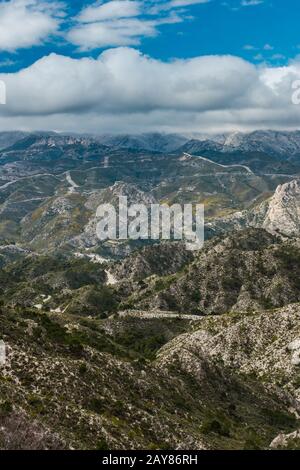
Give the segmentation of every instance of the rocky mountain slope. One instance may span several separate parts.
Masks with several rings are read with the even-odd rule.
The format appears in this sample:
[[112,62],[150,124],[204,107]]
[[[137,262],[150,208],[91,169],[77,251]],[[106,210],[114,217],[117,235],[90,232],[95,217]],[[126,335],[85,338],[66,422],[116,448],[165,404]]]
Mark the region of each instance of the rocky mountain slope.
[[[156,449],[172,448],[183,449],[240,449],[267,448],[281,432],[288,435],[297,429],[296,411],[298,407],[288,388],[280,390],[273,381],[272,373],[263,384],[247,371],[237,370],[223,364],[221,358],[230,364],[230,359],[222,349],[222,339],[208,322],[192,327],[183,320],[94,320],[62,314],[37,313],[30,310],[15,311],[2,309],[0,315],[2,335],[7,345],[8,361],[0,370],[1,401],[0,406],[0,444],[2,448],[142,449]],[[219,318],[219,323],[227,321],[229,333],[231,323],[239,328],[238,319]],[[291,320],[295,333],[299,327],[296,314]],[[208,351],[207,344],[215,340],[215,353]],[[282,359],[290,363],[290,353],[282,353]],[[241,349],[236,358],[242,357],[243,341],[240,337]],[[288,340],[294,338],[294,331],[290,330]],[[261,329],[260,339],[266,332]],[[253,333],[253,341],[259,340]],[[185,341],[188,346],[180,347]],[[185,336],[177,336],[185,331]],[[278,352],[282,348],[278,342]]]
[[[131,290],[127,288],[126,292],[130,294],[124,302],[125,308],[133,308],[171,310],[186,313],[202,315],[213,314],[220,314],[231,311],[237,312],[242,311],[261,310],[283,306],[291,302],[300,302],[300,286],[298,282],[300,265],[300,249],[298,240],[282,242],[279,238],[259,229],[250,229],[245,231],[237,232],[222,238],[214,238],[196,255],[194,260],[183,268],[172,275],[162,276],[151,276],[145,279],[140,287],[134,284]],[[131,261],[128,262],[130,272]]]
[[278,186],[273,196],[267,200],[261,203],[256,205],[251,209],[235,213],[227,217],[216,219],[207,225],[212,230],[214,234],[227,232],[231,230],[240,230],[249,227],[260,227],[271,233],[281,235],[284,237],[299,237],[300,231],[300,181],[299,179]]

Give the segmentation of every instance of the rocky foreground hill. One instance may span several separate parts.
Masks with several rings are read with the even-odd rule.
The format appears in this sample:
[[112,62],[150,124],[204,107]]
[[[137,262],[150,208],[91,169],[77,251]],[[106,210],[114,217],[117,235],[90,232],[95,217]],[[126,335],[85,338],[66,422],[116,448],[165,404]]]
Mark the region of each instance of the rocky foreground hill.
[[191,321],[183,319],[110,318],[103,320],[28,310],[1,309],[1,333],[7,345],[8,361],[1,369],[0,441],[2,448],[136,449],[140,448],[155,449],[175,448],[182,449],[263,449],[271,446],[293,448],[300,444],[293,434],[299,427],[299,366],[300,310],[299,303],[278,310],[247,314],[228,314]]

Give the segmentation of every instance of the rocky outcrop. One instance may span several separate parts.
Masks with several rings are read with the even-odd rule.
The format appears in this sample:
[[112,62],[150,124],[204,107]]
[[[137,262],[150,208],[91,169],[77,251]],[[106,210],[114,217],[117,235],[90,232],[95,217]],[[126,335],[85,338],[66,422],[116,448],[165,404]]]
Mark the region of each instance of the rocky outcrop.
[[264,218],[263,228],[272,233],[280,233],[289,236],[299,236],[300,232],[300,180],[293,180],[292,182],[279,186],[274,195],[269,202],[267,212]]
[[262,228],[273,234],[279,234],[288,237],[298,237],[300,234],[300,180],[297,179],[279,186],[277,188],[274,195],[268,200],[263,202],[251,209],[235,213],[227,217],[217,219],[212,222],[207,224],[208,229],[215,234],[228,232],[232,230],[241,230],[250,227]]
[[292,433],[288,434],[281,433],[271,442],[270,447],[272,450],[285,449],[290,449],[290,450],[299,448],[300,440],[300,430],[297,430]]

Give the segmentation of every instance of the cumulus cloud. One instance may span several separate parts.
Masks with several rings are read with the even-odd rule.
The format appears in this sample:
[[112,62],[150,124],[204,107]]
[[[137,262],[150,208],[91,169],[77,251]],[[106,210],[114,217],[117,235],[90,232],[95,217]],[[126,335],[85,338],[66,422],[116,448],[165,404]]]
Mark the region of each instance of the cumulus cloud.
[[185,8],[195,4],[206,3],[211,0],[171,0],[167,1],[155,0],[99,0],[83,7],[75,18],[67,14],[67,2],[51,0],[0,0],[0,50],[10,52],[43,44],[52,36],[63,36],[69,42],[84,51],[112,46],[119,46],[138,45],[144,37],[155,37],[159,32],[159,27],[163,24],[177,23],[186,20]]
[[0,124],[11,128],[29,126],[42,128],[99,132],[104,131],[150,130],[199,131],[215,129],[276,127],[285,128],[298,126],[300,117],[300,107],[291,104],[292,82],[300,77],[300,62],[296,61],[285,67],[272,68],[256,66],[240,58],[232,56],[205,56],[187,60],[159,61],[146,56],[131,48],[118,48],[105,51],[97,59],[87,58],[75,59],[54,54],[44,57],[31,66],[16,73],[1,74],[0,79],[5,81],[7,88],[7,106],[0,106]]
[[179,7],[192,5],[197,4],[201,4],[210,2],[212,0],[172,0],[168,3],[173,7]]
[[1,1],[0,6],[0,50],[5,51],[15,51],[16,49],[25,48],[41,44],[52,34],[57,33],[61,19],[64,14],[64,7],[62,3],[58,2],[52,2],[33,0],[11,0],[7,1]]
[[[96,60],[90,58],[74,59],[53,54],[40,60],[30,67],[17,73],[1,75],[7,84],[8,94],[10,98],[7,111],[11,113],[28,115],[38,113],[42,114],[55,112],[74,111],[86,108],[93,108],[103,112],[125,113],[142,111],[146,113],[155,109],[191,110],[199,112],[209,109],[218,109],[241,106],[246,106],[262,99],[258,94],[257,72],[254,66],[239,58],[228,56],[203,57],[187,60],[176,60],[168,63],[152,59],[131,48],[119,48],[106,51]],[[257,86],[253,87],[254,82]]]
[[141,37],[153,37],[157,35],[156,23],[152,21],[146,21],[135,18],[119,18],[114,20],[99,22],[95,22],[80,24],[70,30],[67,35],[67,40],[78,47],[83,51],[111,46],[116,46],[139,45]]
[[78,20],[84,22],[91,22],[111,19],[114,18],[122,18],[138,16],[140,14],[142,5],[141,2],[132,0],[112,0],[107,3],[99,2],[84,8],[79,15]]
[[161,8],[156,12],[150,8],[147,2],[131,0],[113,0],[105,3],[97,1],[96,3],[82,9],[76,20],[75,25],[67,32],[66,37],[68,41],[77,46],[83,51],[112,46],[120,46],[139,45],[143,37],[155,37],[158,33],[158,27],[163,24],[175,23],[183,21],[184,17],[171,13],[164,16],[157,16]]
[[150,10],[154,14],[160,12],[158,11],[170,10],[172,9],[186,7],[199,4],[209,3],[212,0],[171,0],[167,1],[161,0],[150,0],[150,3],[152,3]]
[[241,6],[246,7],[259,5],[265,2],[263,1],[265,0],[242,0],[241,5]]

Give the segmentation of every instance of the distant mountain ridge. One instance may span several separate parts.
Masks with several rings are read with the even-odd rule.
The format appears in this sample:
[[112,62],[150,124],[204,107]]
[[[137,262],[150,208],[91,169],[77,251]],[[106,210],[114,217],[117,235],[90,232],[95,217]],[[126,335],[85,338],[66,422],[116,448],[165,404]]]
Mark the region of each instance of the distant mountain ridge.
[[246,152],[256,152],[282,156],[289,155],[289,156],[300,155],[300,131],[276,131],[269,130],[265,131],[256,131],[248,133],[236,132],[221,136],[212,136],[211,138],[199,139],[195,138],[186,143],[179,151],[186,151],[194,154],[206,150],[225,153]]
[[203,151],[207,151],[227,153],[244,152],[256,152],[274,155],[300,155],[300,130],[292,131],[258,130],[251,132],[230,132],[222,134],[209,135],[205,134],[173,133],[167,133],[153,132],[137,134],[100,134],[96,135],[68,133],[58,133],[50,131],[26,132],[20,131],[0,132],[0,150],[6,149],[22,139],[32,136],[41,137],[52,137],[57,141],[81,142],[98,143],[111,148],[120,149],[124,149],[147,150],[153,152],[163,153],[168,152],[181,152],[185,151],[193,154]]
[[13,131],[9,132],[0,132],[0,150],[4,149],[11,146],[12,145],[19,140],[20,140],[25,137],[26,137],[27,133],[26,132],[18,131],[15,132]]
[[162,153],[163,152],[174,152],[188,141],[188,137],[178,134],[144,133],[146,134],[134,135],[127,134],[121,135],[106,135],[98,137],[97,140],[101,143],[108,146],[116,148],[124,148],[140,150],[145,150]]

